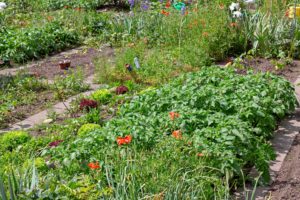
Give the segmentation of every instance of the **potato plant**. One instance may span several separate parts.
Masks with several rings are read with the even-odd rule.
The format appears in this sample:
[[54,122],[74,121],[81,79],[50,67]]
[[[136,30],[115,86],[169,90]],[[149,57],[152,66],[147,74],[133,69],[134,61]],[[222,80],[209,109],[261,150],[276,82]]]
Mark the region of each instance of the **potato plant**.
[[269,74],[256,74],[238,75],[231,69],[221,69],[217,67],[206,67],[195,73],[186,74],[159,88],[146,91],[136,96],[129,102],[119,108],[117,116],[104,124],[77,137],[70,135],[51,143],[56,145],[46,147],[38,153],[39,157],[48,159],[47,163],[56,168],[42,171],[39,180],[39,191],[36,195],[46,196],[51,194],[51,198],[71,198],[84,199],[88,196],[95,198],[119,199],[128,198],[145,198],[149,196],[162,196],[172,198],[190,198],[229,199],[230,184],[242,177],[242,171],[249,166],[255,166],[262,175],[264,182],[269,180],[268,164],[274,157],[274,153],[268,141],[274,131],[277,120],[282,118],[288,113],[294,110],[296,103],[294,91],[290,83],[283,79]]

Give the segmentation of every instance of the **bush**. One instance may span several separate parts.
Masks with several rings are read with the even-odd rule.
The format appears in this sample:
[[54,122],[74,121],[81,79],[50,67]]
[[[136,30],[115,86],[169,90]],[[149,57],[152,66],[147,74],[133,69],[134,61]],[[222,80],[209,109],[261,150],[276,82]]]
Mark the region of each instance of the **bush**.
[[23,144],[29,141],[31,137],[30,136],[27,132],[23,131],[10,131],[3,135],[0,141],[1,147],[1,149],[6,150],[12,150],[18,146]]
[[100,103],[103,103],[104,104],[109,102],[109,100],[112,96],[112,95],[109,90],[105,89],[100,89],[102,90],[98,90],[96,91],[91,95],[92,99]]
[[93,130],[100,129],[101,127],[101,126],[97,124],[93,124],[89,123],[90,124],[86,124],[82,125],[78,131],[78,135],[82,137],[83,136],[84,136],[90,132],[95,131]]

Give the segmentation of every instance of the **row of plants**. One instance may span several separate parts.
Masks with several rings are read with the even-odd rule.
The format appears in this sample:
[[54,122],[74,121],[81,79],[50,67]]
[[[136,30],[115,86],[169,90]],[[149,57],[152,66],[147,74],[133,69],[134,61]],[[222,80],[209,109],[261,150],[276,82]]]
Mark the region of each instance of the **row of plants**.
[[[262,173],[263,181],[268,181],[269,177],[268,166],[269,161],[274,158],[274,153],[268,141],[271,137],[277,121],[295,108],[296,100],[293,89],[290,83],[283,79],[269,74],[256,74],[238,75],[231,69],[221,69],[217,67],[206,67],[195,73],[188,73],[157,89],[148,89],[133,96],[131,101],[126,100],[127,95],[117,96],[108,90],[100,90],[81,101],[79,107],[87,112],[86,116],[71,120],[68,124],[59,126],[51,130],[52,134],[37,138],[32,138],[27,134],[25,140],[19,138],[16,133],[6,133],[0,140],[5,145],[1,145],[1,174],[12,174],[11,170],[25,176],[22,169],[32,169],[32,164],[35,172],[32,189],[19,191],[13,195],[38,199],[70,198],[75,199],[97,199],[101,198],[114,199],[162,198],[171,199],[199,198],[216,199],[229,199],[230,191],[243,182],[243,177],[249,167],[254,166]],[[120,101],[120,98],[128,102],[116,109],[116,116],[110,120],[104,121],[88,121],[87,117],[97,113],[99,119],[99,111],[103,106]],[[121,94],[129,90],[125,86],[116,89],[116,94]],[[93,123],[84,125],[80,128],[82,123]],[[8,179],[4,177],[4,182],[7,183]],[[8,140],[11,135],[14,139]]]
[[33,12],[40,11],[55,10],[65,8],[86,9],[96,9],[102,6],[107,5],[120,5],[124,6],[126,5],[125,1],[120,0],[74,0],[70,1],[64,0],[51,0],[47,1],[41,0],[7,0],[7,3],[8,9],[12,10],[15,12]]
[[73,46],[79,43],[77,34],[71,30],[64,29],[58,22],[51,22],[40,28],[16,29],[11,30],[5,28],[1,29],[0,40],[0,59],[4,62],[14,61],[19,63],[27,61],[31,59],[36,59],[48,54],[60,51]]

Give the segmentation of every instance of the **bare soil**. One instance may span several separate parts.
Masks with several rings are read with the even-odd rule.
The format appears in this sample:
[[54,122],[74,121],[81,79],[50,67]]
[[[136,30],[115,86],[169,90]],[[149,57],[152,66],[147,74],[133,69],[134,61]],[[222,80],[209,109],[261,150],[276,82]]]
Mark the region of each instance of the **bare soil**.
[[[284,162],[279,173],[275,182],[271,185],[270,194],[270,199],[275,200],[299,200],[300,198],[300,135],[298,135],[295,139],[293,145]],[[300,115],[299,118],[300,120]]]
[[277,75],[282,76],[288,80],[293,83],[297,78],[300,74],[300,60],[294,60],[291,64],[285,65],[286,66],[282,69],[276,69],[274,65],[271,60],[262,58],[256,58],[252,59],[245,59],[241,64],[246,68],[238,70],[238,73],[242,73],[240,74],[246,73],[247,70],[251,69],[255,72],[272,72],[272,73]]
[[[69,53],[64,52],[52,57],[47,58],[37,63],[32,65],[32,67],[28,68],[28,72],[37,76],[45,78],[49,80],[53,80],[57,76],[65,76],[75,71],[79,70],[83,71],[85,78],[93,74],[95,67],[93,61],[96,57],[101,56],[105,56],[109,57],[114,55],[114,50],[110,47],[105,47],[102,51],[92,48],[81,48],[67,52]],[[70,60],[71,62],[71,67],[67,70],[61,70],[59,66],[59,61]]]
[[56,103],[59,100],[54,99],[54,93],[51,91],[47,90],[47,91],[40,92],[37,96],[36,100],[31,104],[21,105],[12,110],[7,117],[6,123],[0,125],[0,128],[5,128],[9,126],[11,124],[16,123],[26,118],[47,108],[47,105]]

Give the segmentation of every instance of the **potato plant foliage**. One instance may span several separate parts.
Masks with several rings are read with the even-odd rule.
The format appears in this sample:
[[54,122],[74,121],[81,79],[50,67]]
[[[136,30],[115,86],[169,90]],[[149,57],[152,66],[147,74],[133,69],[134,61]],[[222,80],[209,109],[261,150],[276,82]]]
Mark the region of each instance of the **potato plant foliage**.
[[[237,74],[231,69],[222,69],[218,67],[206,67],[195,73],[190,73],[177,78],[170,83],[158,89],[150,90],[134,98],[129,102],[119,108],[118,116],[108,122],[101,128],[93,131],[78,139],[43,153],[47,155],[51,155],[52,161],[62,166],[61,170],[70,175],[78,174],[83,170],[82,163],[96,160],[101,163],[103,173],[100,177],[102,186],[112,184],[109,177],[105,177],[104,172],[112,170],[113,175],[105,176],[113,176],[116,180],[122,176],[126,167],[128,174],[132,173],[132,181],[136,184],[145,184],[143,192],[153,192],[151,185],[159,191],[169,187],[160,175],[155,185],[155,179],[150,178],[153,174],[175,173],[176,170],[187,170],[198,169],[199,165],[209,167],[210,170],[201,170],[205,173],[220,180],[227,174],[232,178],[241,176],[241,171],[247,166],[254,166],[262,173],[265,181],[269,180],[268,162],[274,158],[274,153],[268,141],[272,136],[277,120],[295,109],[296,101],[293,88],[289,82],[281,78],[268,73],[264,73],[241,75]],[[117,147],[116,137],[132,135],[132,142],[124,147]],[[171,136],[174,130],[181,130],[182,138],[177,139]],[[175,112],[180,115],[173,120],[170,119],[169,112]],[[207,184],[204,190],[213,191],[213,186]],[[134,195],[141,196],[139,192],[135,191]],[[134,159],[132,165],[128,160]],[[139,176],[135,170],[139,170]],[[153,167],[150,171],[149,167]]]

